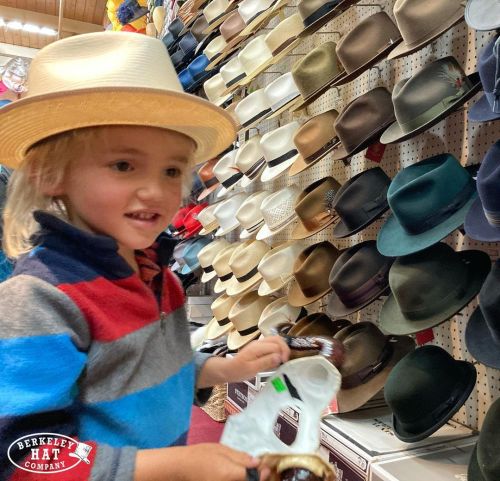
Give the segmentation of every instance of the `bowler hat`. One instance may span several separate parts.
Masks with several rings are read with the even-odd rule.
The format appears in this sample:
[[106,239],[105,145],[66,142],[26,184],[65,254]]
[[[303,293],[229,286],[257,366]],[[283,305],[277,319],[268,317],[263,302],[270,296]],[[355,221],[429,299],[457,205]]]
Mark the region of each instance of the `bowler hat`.
[[198,175],[203,184],[205,188],[199,195],[197,200],[199,201],[205,198],[218,188],[220,184],[219,180],[214,176],[213,169],[219,160],[220,159],[216,158],[208,161],[201,166],[198,171]]
[[465,12],[465,18],[468,25],[475,30],[484,31],[500,29],[500,5],[497,0],[468,0]]
[[448,56],[426,65],[410,78],[404,79],[397,83],[392,94],[394,109],[397,121],[384,131],[380,140],[383,144],[397,143],[413,137],[428,129],[443,119],[475,95],[482,88],[478,72],[467,76],[455,58]]
[[354,313],[365,307],[386,293],[390,289],[388,280],[389,270],[395,259],[383,256],[376,250],[376,241],[370,240],[353,246],[343,251],[331,269],[329,276],[329,280],[332,290],[328,305],[328,313],[335,317],[344,316]]
[[226,248],[231,244],[225,239],[216,239],[208,244],[198,252],[198,258],[201,269],[202,267],[203,273],[200,280],[205,283],[216,277],[216,273],[212,265],[213,261],[219,252]]
[[402,441],[410,443],[419,441],[431,435],[447,422],[461,407],[466,401],[475,385],[477,375],[474,367],[470,362],[454,360],[443,348],[431,345],[427,345],[419,348],[408,354],[394,367],[387,380],[384,391],[386,401],[393,413],[393,427],[395,435]]
[[233,327],[228,315],[233,305],[238,301],[239,297],[231,297],[226,294],[222,294],[211,304],[211,308],[213,316],[207,325],[205,338],[211,340],[215,339],[229,332]]
[[390,373],[396,364],[406,355],[415,349],[415,342],[408,336],[385,336],[377,326],[370,322],[360,322],[343,328],[333,337],[342,343],[344,354],[342,362],[338,368],[342,378],[342,384],[336,398],[339,413],[349,412],[358,409],[366,403],[382,389]]
[[479,307],[477,307],[467,323],[465,334],[465,339],[468,350],[473,357],[483,364],[500,370],[500,260],[497,260],[494,264],[484,283],[479,294]]
[[392,291],[384,303],[379,315],[380,326],[387,332],[394,334],[413,334],[438,325],[451,318],[470,302],[478,293],[490,269],[491,263],[489,256],[482,251],[470,250],[455,252],[448,244],[438,243],[428,248],[410,255],[399,257],[389,269],[389,283]]
[[439,241],[463,224],[466,214],[477,195],[476,189],[472,178],[452,154],[442,154],[425,159],[399,171],[393,179],[386,194],[392,213],[386,220],[377,236],[377,247],[382,254],[389,256],[402,256],[424,249]]
[[386,196],[388,188],[390,184],[390,179],[381,168],[377,167],[359,173],[347,181],[338,191],[333,201],[333,208],[337,213],[340,218],[338,224],[334,227],[333,234],[335,238],[341,238],[350,236],[362,230],[379,218],[388,208]]

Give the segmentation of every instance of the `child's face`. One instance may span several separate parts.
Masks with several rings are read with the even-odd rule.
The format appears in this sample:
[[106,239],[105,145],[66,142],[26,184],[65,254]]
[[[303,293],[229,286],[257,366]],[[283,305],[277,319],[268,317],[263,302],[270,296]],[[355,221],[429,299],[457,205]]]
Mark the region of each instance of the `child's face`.
[[64,180],[57,193],[64,201],[67,207],[70,221],[76,226],[95,233],[111,236],[118,242],[122,255],[129,259],[134,250],[149,247],[160,233],[167,227],[181,202],[183,182],[189,170],[189,159],[193,154],[195,146],[192,140],[177,132],[147,127],[126,126],[114,127],[103,127],[104,141],[99,141],[69,165]]

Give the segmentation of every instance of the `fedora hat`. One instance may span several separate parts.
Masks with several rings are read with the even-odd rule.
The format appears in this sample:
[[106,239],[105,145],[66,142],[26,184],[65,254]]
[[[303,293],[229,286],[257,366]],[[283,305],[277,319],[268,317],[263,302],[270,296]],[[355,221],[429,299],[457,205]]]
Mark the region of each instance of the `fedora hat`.
[[500,68],[497,66],[500,65],[500,36],[498,33],[486,46],[482,51],[478,60],[478,69],[484,95],[468,110],[468,118],[472,121],[490,121],[500,119],[500,92],[497,86],[500,85]]
[[197,172],[200,179],[204,187],[204,189],[199,195],[197,199],[199,201],[205,198],[218,188],[220,184],[219,180],[214,176],[213,170],[219,159],[215,158],[210,160],[205,163],[199,168]]
[[238,57],[244,70],[246,75],[243,79],[239,81],[239,85],[246,85],[269,66],[273,58],[272,52],[265,41],[266,35],[262,34],[251,39],[245,47],[238,53]]
[[473,357],[483,364],[500,370],[500,260],[496,260],[479,293],[479,305],[470,318],[467,324],[465,332],[465,338],[467,349]]
[[223,51],[223,54],[227,55],[234,51],[238,46],[246,37],[244,36],[240,36],[240,34],[245,27],[245,23],[238,10],[233,10],[226,20],[221,24],[220,28],[220,32],[223,37],[226,40],[227,44]]
[[218,278],[214,286],[214,293],[221,293],[225,291],[229,280],[232,278],[233,274],[230,268],[228,263],[231,256],[234,251],[244,243],[239,242],[235,242],[237,243],[232,243],[226,248],[220,251],[215,257],[212,263],[212,265],[216,273]]
[[212,204],[208,206],[200,212],[198,213],[197,217],[199,221],[203,227],[199,233],[201,235],[206,235],[218,229],[219,227],[218,221],[214,215],[214,210],[218,207],[218,203]]
[[293,278],[293,266],[296,259],[300,253],[304,250],[305,246],[300,242],[292,241],[288,241],[275,247],[265,254],[257,267],[262,276],[262,282],[258,288],[259,295],[269,295],[285,287]]
[[339,141],[338,137],[335,130],[334,124],[338,116],[338,112],[333,109],[313,117],[303,124],[297,131],[294,136],[293,142],[297,148],[299,155],[289,170],[288,175],[292,176],[304,171],[315,164],[332,151]]
[[328,41],[315,48],[301,59],[294,63],[291,71],[296,84],[301,94],[301,102],[291,110],[294,111],[304,108],[318,98],[337,80],[346,73],[341,70],[336,52],[336,43]]
[[[227,147],[235,139],[235,125],[229,115],[208,102],[184,93],[162,41],[145,35],[131,35],[125,32],[98,32],[66,38],[52,43],[40,50],[32,61],[28,77],[30,88],[23,98],[2,108],[1,132],[3,144],[0,162],[9,167],[17,167],[31,146],[47,137],[78,128],[105,125],[143,125],[177,131],[193,139],[197,147],[193,159],[193,164],[212,158]],[[129,109],[126,92],[132,93],[141,104],[140,113],[135,109]],[[74,63],[76,50],[78,54],[78,75],[73,68],[65,68]],[[168,105],[167,109],[157,109],[158,105]],[[116,58],[122,58],[124,62],[115,62]],[[47,116],[47,111],[54,112]]]
[[403,39],[402,43],[389,53],[388,59],[393,59],[408,55],[420,49],[429,44],[455,25],[463,20],[464,16],[464,0],[424,0],[423,2],[418,0],[396,0],[393,11],[398,27]]
[[331,291],[331,287],[328,281],[330,272],[335,262],[340,255],[340,251],[328,241],[323,241],[308,247],[301,252],[294,263],[293,272],[294,276],[288,292],[288,297],[289,301],[292,306],[305,306],[320,299]]
[[298,152],[293,140],[295,134],[299,127],[298,122],[294,121],[269,132],[263,135],[260,143],[264,156],[266,162],[266,166],[261,176],[261,181],[266,182],[274,179],[288,170],[298,157]]
[[500,6],[496,0],[468,0],[465,12],[465,18],[468,25],[475,30],[484,31],[500,29]]
[[264,240],[281,231],[297,219],[294,207],[297,198],[300,193],[300,189],[296,185],[292,184],[273,193],[262,202],[261,206],[261,210],[265,223],[259,230],[256,236],[257,240]]
[[235,164],[235,161],[238,149],[233,149],[222,157],[220,159],[214,167],[213,172],[216,177],[222,185],[222,189],[217,193],[217,198],[224,196],[229,191],[233,189],[241,178],[243,174],[238,170]]
[[294,208],[298,218],[298,222],[293,229],[291,237],[294,239],[304,239],[317,233],[329,226],[339,218],[333,208],[333,201],[336,194],[339,191],[340,185],[333,177],[324,177],[314,182],[301,192],[297,199]]
[[231,309],[238,300],[238,297],[231,297],[226,294],[222,294],[211,304],[211,308],[213,315],[213,317],[207,325],[205,333],[205,338],[209,340],[217,339],[230,331],[233,327],[233,326],[228,316]]
[[234,304],[229,313],[229,317],[235,328],[229,333],[227,343],[229,349],[234,350],[239,349],[260,335],[258,327],[258,322],[262,313],[266,306],[272,302],[273,298],[265,296],[259,296],[256,291],[251,291],[240,297],[238,301]]
[[340,255],[330,271],[329,280],[332,290],[328,305],[328,313],[335,317],[346,316],[358,311],[372,303],[389,290],[389,283],[388,279],[389,271],[394,259],[382,255],[376,250],[376,241],[370,240],[353,246],[343,251]]
[[398,29],[386,12],[382,11],[370,16],[366,18],[358,24],[339,41],[336,47],[337,57],[343,66],[346,73],[346,75],[336,81],[333,85],[343,85],[353,80],[374,65],[386,57],[389,52],[402,40],[401,35]]
[[279,12],[279,10],[287,4],[289,0],[242,0],[238,6],[238,10],[246,25],[240,34],[240,36],[248,36],[254,32],[267,21]]
[[212,264],[217,254],[230,245],[228,241],[224,239],[216,239],[211,242],[200,250],[198,253],[198,260],[203,272],[200,280],[204,283],[209,281],[213,279],[217,275],[214,269]]
[[427,345],[419,348],[408,354],[395,366],[389,375],[385,385],[384,392],[386,401],[393,413],[393,427],[395,435],[401,440],[408,443],[420,441],[431,435],[447,422],[460,408],[466,401],[475,385],[477,375],[474,367],[470,362],[454,360],[450,354],[440,347],[431,345]]
[[185,262],[183,255],[185,250],[191,243],[195,242],[195,239],[187,239],[189,240],[184,240],[175,245],[172,255],[174,261],[171,267],[171,271],[178,272],[184,266]]
[[229,282],[226,289],[226,293],[233,296],[242,294],[258,286],[262,279],[261,275],[257,268],[258,265],[263,256],[270,250],[270,246],[262,241],[254,241],[244,248],[233,253],[229,261],[229,265],[234,275]]
[[224,93],[228,93],[234,90],[238,84],[239,80],[243,79],[246,75],[242,65],[238,56],[234,56],[234,57],[222,66],[221,65],[220,71],[227,89]]
[[190,274],[196,270],[200,267],[200,263],[198,257],[199,252],[211,242],[211,239],[202,237],[198,238],[185,249],[183,253],[184,264],[182,268],[179,272],[184,275]]
[[300,93],[295,83],[291,72],[287,72],[276,79],[267,85],[264,90],[265,94],[268,98],[268,102],[272,109],[273,113],[269,117],[270,119],[278,116],[291,107],[300,96]]
[[393,334],[413,334],[438,325],[451,318],[470,302],[478,293],[490,269],[491,263],[489,256],[482,251],[470,250],[455,252],[448,244],[438,243],[422,251],[406,256],[399,257],[390,268],[389,281],[391,293],[383,304],[379,317],[380,326],[387,332]]
[[491,147],[482,161],[476,179],[476,185],[478,193],[478,197],[472,204],[466,216],[464,225],[466,234],[471,238],[476,240],[488,242],[495,242],[500,241],[500,164],[498,161],[500,157],[500,139]]
[[244,174],[240,181],[240,185],[243,189],[247,187],[260,177],[262,171],[266,164],[264,153],[260,144],[261,136],[258,134],[245,142],[238,150],[235,163],[237,168]]
[[344,354],[343,361],[338,368],[342,378],[342,384],[337,396],[338,412],[343,413],[353,411],[364,405],[382,389],[390,373],[394,367],[402,358],[415,349],[415,341],[408,336],[387,336],[374,324],[370,322],[359,322],[344,328],[333,337],[342,343]]
[[337,8],[341,2],[341,0],[300,0],[297,5],[299,14],[303,23],[304,29],[303,35],[309,35],[315,32],[341,12]]
[[216,73],[215,71],[211,71],[207,72],[205,70],[209,62],[208,58],[203,54],[196,56],[189,64],[187,68],[189,73],[193,79],[193,82],[186,90],[191,92],[196,90],[206,80]]
[[227,234],[236,229],[239,225],[238,221],[236,218],[235,214],[245,200],[247,196],[245,193],[238,193],[228,199],[220,203],[214,211],[214,215],[219,223],[220,228],[216,231],[215,236],[219,237]]
[[192,24],[190,31],[195,38],[198,42],[197,48],[198,52],[203,47],[202,43],[203,44],[208,37],[208,36],[204,31],[208,28],[208,23],[204,15],[200,14]]
[[404,79],[396,84],[392,93],[392,99],[396,118],[396,122],[387,128],[382,135],[380,141],[384,144],[397,143],[411,138],[428,129],[443,119],[457,108],[462,105],[482,88],[478,72],[467,76],[455,58],[448,56],[426,65],[410,78]]
[[188,91],[190,87],[194,84],[194,80],[188,68],[185,68],[178,73],[178,77],[182,87],[184,91]]
[[264,337],[275,335],[272,329],[283,323],[288,323],[293,324],[308,313],[304,308],[294,307],[289,304],[288,305],[287,296],[276,299],[265,307],[258,322],[258,327]]
[[233,96],[231,94],[225,95],[222,94],[225,89],[225,85],[222,78],[220,73],[207,80],[203,85],[203,89],[208,100],[218,106],[221,106]]
[[227,18],[230,13],[232,7],[229,4],[228,0],[211,0],[203,9],[203,13],[208,23],[208,27],[204,31],[206,34],[211,32],[217,27]]
[[218,35],[209,42],[203,51],[203,52],[207,57],[211,63],[206,67],[206,70],[210,70],[214,68],[214,61],[219,58],[222,54],[223,50],[227,44],[224,38],[220,35]]
[[390,93],[383,87],[377,87],[356,98],[345,107],[337,118],[334,126],[341,143],[336,146],[333,155],[333,160],[338,160],[345,159],[362,151],[370,145],[377,141],[381,134],[395,119],[394,110]]
[[392,212],[380,229],[377,236],[377,248],[383,254],[389,256],[400,256],[410,254],[426,248],[441,240],[463,224],[467,212],[477,196],[476,189],[472,178],[452,154],[442,154],[425,159],[399,171],[393,179],[387,192],[387,199]]
[[376,167],[368,170],[356,175],[347,181],[338,191],[333,202],[333,208],[337,213],[340,219],[333,231],[334,238],[342,238],[350,236],[362,230],[379,218],[389,207],[387,200],[387,193],[391,180],[380,167]]
[[192,208],[186,215],[183,222],[185,229],[182,234],[185,239],[189,238],[196,235],[201,231],[202,227],[201,223],[198,220],[198,214],[209,205],[206,203],[202,203]]
[[272,110],[269,104],[263,88],[261,88],[251,93],[240,101],[235,109],[235,113],[242,127],[240,130],[240,134],[249,129],[268,116],[272,111]]
[[240,225],[243,229],[240,234],[240,239],[245,240],[256,235],[259,229],[263,226],[264,220],[260,209],[263,201],[272,194],[271,192],[265,191],[259,191],[250,195],[243,203],[236,213],[236,217]]
[[[163,42],[169,50],[177,43],[184,28],[184,24],[181,18],[177,17],[167,26],[167,35],[163,38]],[[160,30],[156,29],[161,33],[161,28]]]

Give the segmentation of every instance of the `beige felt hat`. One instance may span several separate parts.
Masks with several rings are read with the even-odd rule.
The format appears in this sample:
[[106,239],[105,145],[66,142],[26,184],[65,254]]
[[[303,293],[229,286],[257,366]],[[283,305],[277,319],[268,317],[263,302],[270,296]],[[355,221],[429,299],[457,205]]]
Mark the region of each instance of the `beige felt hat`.
[[214,259],[212,263],[213,267],[216,272],[218,278],[216,284],[215,282],[214,291],[216,293],[221,293],[225,291],[228,281],[232,278],[233,274],[228,264],[230,258],[232,254],[236,248],[244,243],[239,242],[235,242],[237,243],[232,243],[227,247],[219,252]]
[[284,323],[289,323],[293,324],[302,317],[306,316],[307,312],[304,308],[290,306],[286,296],[275,300],[270,304],[267,305],[263,311],[259,319],[258,326],[262,335],[266,337],[274,334],[271,330],[272,328]]
[[245,200],[236,213],[236,217],[243,229],[240,235],[240,239],[244,240],[255,236],[264,223],[264,219],[260,208],[264,200],[271,195],[271,192],[265,191],[260,191],[252,194]]
[[[13,168],[17,167],[30,147],[41,140],[56,134],[79,128],[104,125],[127,125],[150,126],[177,131],[193,139],[197,146],[193,159],[193,164],[215,157],[234,140],[236,134],[234,121],[221,109],[200,98],[184,93],[166,49],[160,40],[144,35],[132,35],[127,32],[100,32],[75,36],[51,43],[39,51],[31,63],[28,79],[30,87],[25,97],[4,107],[1,112],[0,130],[2,141],[0,163]],[[130,109],[130,98],[141,104],[141,110]]]
[[257,134],[245,142],[238,150],[235,162],[236,166],[243,174],[243,176],[239,182],[241,187],[245,188],[257,180],[266,164],[264,153],[260,144],[261,136]]
[[225,88],[225,84],[220,73],[215,75],[208,80],[203,84],[203,88],[207,98],[209,101],[218,106],[222,105],[231,98],[231,94],[223,95]]
[[226,294],[223,294],[215,300],[211,305],[211,309],[213,314],[213,317],[207,325],[205,333],[205,339],[211,340],[219,338],[230,331],[234,327],[228,317],[230,311],[234,304],[238,301],[239,297],[231,297]]
[[227,240],[223,239],[217,239],[212,242],[200,250],[198,254],[198,259],[201,267],[203,271],[203,274],[201,278],[201,282],[207,282],[214,278],[217,275],[213,267],[212,263],[215,258],[219,252],[228,247],[230,244]]

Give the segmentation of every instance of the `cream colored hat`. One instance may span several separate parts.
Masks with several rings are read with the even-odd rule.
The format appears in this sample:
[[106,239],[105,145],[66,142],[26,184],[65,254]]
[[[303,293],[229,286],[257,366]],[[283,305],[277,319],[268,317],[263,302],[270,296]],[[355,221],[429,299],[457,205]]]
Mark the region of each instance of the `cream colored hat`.
[[233,324],[235,329],[229,332],[227,343],[229,349],[234,350],[241,348],[249,342],[259,336],[260,332],[258,328],[258,322],[265,307],[274,300],[270,297],[261,297],[254,290],[242,296],[234,305],[229,312],[229,318]]
[[228,263],[230,258],[232,254],[236,248],[243,244],[242,242],[235,242],[237,243],[232,243],[226,248],[219,252],[214,259],[212,263],[213,268],[216,272],[218,279],[214,286],[214,293],[220,293],[225,291],[228,282],[233,275]]
[[294,121],[265,134],[261,140],[261,146],[267,164],[264,171],[261,176],[261,181],[264,182],[271,180],[288,170],[298,157],[299,153],[293,141],[294,136],[299,127],[298,122]]
[[240,34],[240,36],[249,35],[259,28],[265,21],[270,19],[279,12],[280,9],[288,3],[288,0],[244,0],[238,5],[238,10],[246,25]]
[[220,106],[224,103],[231,98],[231,94],[223,95],[225,89],[225,85],[222,78],[221,74],[219,73],[208,80],[203,84],[203,88],[208,100],[218,106]]
[[226,87],[234,89],[238,84],[238,82],[246,76],[245,72],[238,56],[235,56],[219,69],[222,76]]
[[257,234],[257,239],[262,240],[268,238],[284,229],[288,225],[297,220],[297,216],[294,209],[295,202],[301,191],[294,183],[272,194],[264,200],[261,206],[261,210],[265,223]]
[[212,169],[214,174],[221,184],[222,186],[221,190],[217,193],[217,198],[224,196],[228,191],[234,189],[234,188],[243,175],[236,167],[235,162],[238,149],[234,149],[223,156]]
[[260,145],[261,137],[258,133],[243,144],[238,150],[235,162],[237,168],[244,174],[240,181],[240,187],[245,188],[258,179],[266,163],[264,158],[264,154]]
[[262,225],[263,225],[264,221],[260,208],[262,203],[271,193],[267,191],[260,191],[252,194],[245,200],[237,212],[236,217],[243,229],[239,238],[243,240],[255,236]]
[[268,103],[267,98],[264,92],[264,89],[258,89],[240,101],[235,110],[235,114],[239,120],[242,127],[247,130],[270,114],[273,111]]
[[160,5],[155,7],[152,13],[152,17],[153,21],[155,27],[158,32],[162,32],[164,26],[165,20],[165,10],[164,6]]
[[259,295],[268,295],[286,286],[293,278],[293,266],[296,259],[305,246],[302,242],[293,241],[289,241],[277,246],[265,255],[259,264],[258,269],[262,276],[263,281],[259,287]]
[[211,308],[214,317],[211,320],[207,325],[205,333],[205,339],[212,340],[222,336],[230,331],[234,327],[228,317],[230,310],[239,298],[237,297],[231,297],[225,294],[223,294],[212,303]]
[[[184,92],[164,45],[160,40],[144,35],[131,35],[127,32],[99,32],[70,37],[52,43],[40,50],[31,63],[28,79],[30,87],[25,97],[4,107],[0,124],[2,139],[0,163],[13,168],[17,167],[30,147],[39,141],[56,134],[79,128],[103,125],[133,125],[158,127],[180,132],[194,140],[197,146],[193,159],[193,164],[212,158],[225,149],[236,138],[235,123],[227,113],[206,101]],[[130,109],[130,96],[141,105],[141,109]]]
[[229,261],[229,265],[233,273],[233,276],[227,285],[226,292],[229,295],[240,295],[257,286],[263,278],[257,268],[258,265],[263,256],[270,250],[270,246],[262,241],[253,241],[252,243],[238,251],[234,252]]
[[275,335],[271,331],[272,328],[284,323],[289,323],[294,324],[299,319],[307,315],[307,311],[303,308],[291,306],[288,302],[287,296],[276,299],[265,307],[258,322],[258,327],[264,337]]
[[146,25],[146,35],[148,36],[155,37],[155,39],[157,35],[157,31],[155,26],[153,22],[151,22]]
[[[206,47],[203,52],[209,60],[211,62],[212,62],[222,55],[222,50],[227,46],[227,42],[223,37],[219,35],[212,40]],[[211,70],[210,65],[205,70]]]
[[202,235],[206,235],[218,229],[219,225],[217,220],[214,215],[214,211],[218,204],[212,204],[207,207],[197,214],[197,220],[201,223],[203,227],[199,234]]
[[266,43],[273,54],[273,63],[276,63],[294,49],[303,39],[298,37],[304,29],[302,19],[298,12],[292,15],[291,15],[283,20],[266,35]]
[[247,76],[238,83],[241,85],[246,85],[261,72],[270,65],[270,61],[272,61],[273,55],[265,40],[266,36],[267,35],[263,34],[252,39],[238,54],[241,64]]
[[273,118],[279,115],[292,105],[294,101],[300,97],[300,93],[291,72],[287,72],[270,83],[264,90],[265,94],[274,113],[268,118]]
[[209,25],[204,31],[205,34],[210,32],[220,25],[227,17],[230,13],[231,9],[228,0],[211,0],[209,4],[203,9],[203,13]]
[[222,236],[227,234],[235,229],[240,225],[235,215],[238,210],[248,195],[244,193],[239,193],[224,201],[215,209],[214,214],[218,221],[220,226],[218,230],[216,231],[215,236]]
[[201,282],[207,282],[214,278],[217,275],[213,267],[212,263],[215,258],[219,252],[228,247],[230,244],[227,240],[223,239],[217,239],[212,242],[200,250],[198,254],[198,259],[201,267],[203,271],[203,275],[201,277]]

